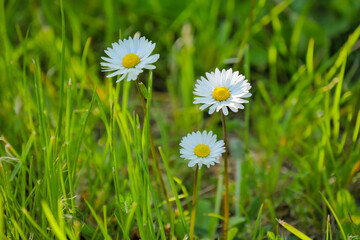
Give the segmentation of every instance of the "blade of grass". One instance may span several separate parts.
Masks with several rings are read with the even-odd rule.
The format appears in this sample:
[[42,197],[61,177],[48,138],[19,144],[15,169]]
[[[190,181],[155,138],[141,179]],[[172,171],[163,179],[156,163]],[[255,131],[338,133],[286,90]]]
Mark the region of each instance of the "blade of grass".
[[189,232],[188,225],[186,224],[184,212],[180,201],[179,199],[177,186],[176,186],[174,182],[172,173],[171,173],[169,165],[168,160],[165,155],[161,147],[158,147],[159,152],[164,164],[169,181],[175,198],[175,202],[177,207],[178,212],[179,210],[180,219],[182,223],[184,230],[188,235]]
[[46,217],[49,222],[49,223],[55,234],[60,240],[67,240],[66,236],[59,225],[58,224],[55,219],[49,207],[46,203],[47,202],[42,201],[41,204]]
[[314,69],[313,57],[314,53],[314,38],[310,38],[308,45],[308,47],[306,57],[306,65],[309,78],[311,78],[313,77]]
[[6,237],[4,233],[4,216],[3,199],[1,195],[0,197],[0,239],[6,239]]
[[329,240],[329,238],[330,236],[330,240],[333,240],[332,239],[331,227],[330,222],[330,217],[328,214],[326,225],[326,240]]
[[[65,75],[65,39],[66,41],[65,34],[65,20],[64,11],[63,0],[60,0],[61,19],[62,33],[62,38],[61,59],[61,63],[60,90],[60,95],[59,102],[60,100],[59,107],[59,115],[58,120],[57,129],[55,137],[57,139],[56,142],[59,142],[61,136],[62,124],[62,120],[64,104],[64,95]],[[57,149],[57,147],[54,148]]]
[[124,235],[124,237],[128,237],[126,238],[130,239],[129,237],[129,233],[134,214],[137,207],[137,203],[133,203],[126,219]]
[[302,11],[300,15],[298,16],[297,21],[295,26],[291,37],[290,48],[290,53],[294,56],[296,56],[297,51],[300,38],[304,24],[307,18],[307,16],[311,6],[311,2],[309,3],[304,5]]
[[[339,137],[340,123],[340,101],[341,93],[343,82],[345,71],[347,56],[346,52],[344,52],[339,54],[343,56],[341,68],[340,72],[338,76],[338,82],[336,86],[334,97],[332,113],[333,123],[334,124],[333,129],[334,139],[338,140],[336,139]],[[343,51],[347,50],[345,49],[345,47]]]
[[335,212],[330,204],[322,193],[320,192],[321,195],[323,199],[332,213],[338,225],[343,239],[346,240],[347,240],[346,236],[340,221],[339,220]]
[[92,99],[89,107],[86,113],[83,121],[81,127],[78,140],[77,145],[75,152],[75,156],[73,165],[72,174],[72,178],[75,179],[77,164],[80,152],[81,145],[83,138],[83,137],[89,116],[91,112],[93,104],[95,100],[96,90],[94,87],[92,95]]
[[40,141],[42,149],[46,149],[48,145],[47,130],[46,132],[45,118],[43,108],[42,88],[40,78],[41,80],[41,72],[39,64],[39,60],[35,60],[33,61],[34,67],[34,77],[35,91],[37,103],[37,107],[39,120],[40,124],[39,125],[40,129],[39,130],[41,138]]
[[281,220],[277,220],[279,219],[276,220],[285,228],[296,236],[300,238],[302,240],[311,240],[311,238],[310,238],[304,234],[294,227],[287,223]]
[[85,202],[90,210],[94,218],[97,223],[99,228],[103,235],[105,239],[110,240],[111,240],[111,237],[107,234],[107,230],[104,225],[96,214],[96,213],[89,203],[89,202],[85,200]]
[[355,125],[353,134],[352,138],[352,142],[355,143],[358,137],[360,126],[360,109],[357,114],[356,122]]
[[[21,236],[21,239],[27,239],[23,231],[14,218],[12,216],[11,221],[19,235]],[[1,206],[0,209],[1,211]]]
[[71,155],[70,151],[71,133],[71,127],[72,107],[72,98],[71,100],[72,94],[72,86],[71,79],[69,79],[69,81],[67,91],[67,97],[66,112],[65,133],[66,152],[66,156],[68,171],[69,174],[67,175],[69,179],[68,182],[70,194],[69,198],[71,206],[72,212],[72,216],[74,219],[76,218],[75,199],[73,198],[74,194],[73,186],[74,184],[71,172],[72,172],[71,166]]
[[[262,212],[263,206],[263,204],[262,204],[259,210],[257,217],[255,226],[253,232],[252,236],[252,240],[255,240],[256,238],[256,236],[258,231],[259,225],[261,229],[261,227],[260,224]],[[259,231],[260,233],[260,230]]]
[[[147,169],[143,161],[140,161],[141,166],[143,169],[144,174],[149,187],[152,198],[154,202],[154,206],[157,218],[158,219],[159,229],[161,236],[162,239],[166,239],[164,230],[164,226],[162,222],[160,212],[158,206],[157,198],[156,197],[155,192],[152,185],[150,180],[148,171],[145,170]],[[141,159],[141,155],[138,154],[140,159]]]

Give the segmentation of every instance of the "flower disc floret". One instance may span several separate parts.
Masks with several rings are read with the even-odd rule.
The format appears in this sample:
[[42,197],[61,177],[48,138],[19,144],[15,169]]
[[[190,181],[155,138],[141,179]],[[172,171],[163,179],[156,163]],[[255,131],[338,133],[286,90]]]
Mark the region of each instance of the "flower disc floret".
[[123,66],[127,68],[131,68],[135,66],[140,62],[140,58],[135,54],[133,53],[129,53],[131,54],[127,54],[123,59],[122,62]]
[[209,167],[218,163],[221,156],[225,151],[224,141],[222,140],[217,141],[217,136],[213,135],[212,131],[208,132],[204,131],[203,132],[197,131],[198,132],[193,132],[182,138],[180,145],[182,147],[180,150],[180,156],[186,160],[190,160],[188,164],[189,167],[194,167],[197,163],[200,169],[203,164]]
[[194,149],[194,154],[198,156],[199,157],[203,157],[201,158],[207,157],[210,153],[210,149],[208,145],[204,144],[198,144]]
[[219,101],[223,101],[228,99],[230,95],[230,91],[225,87],[216,87],[213,92],[212,95],[213,96],[215,100]]

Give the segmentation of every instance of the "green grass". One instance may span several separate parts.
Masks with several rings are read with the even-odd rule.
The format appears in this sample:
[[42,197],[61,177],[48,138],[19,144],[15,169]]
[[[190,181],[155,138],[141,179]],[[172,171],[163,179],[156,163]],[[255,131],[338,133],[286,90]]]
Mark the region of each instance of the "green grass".
[[[245,110],[230,114],[227,120],[230,151],[229,157],[230,181],[230,217],[229,236],[233,239],[302,239],[342,239],[360,235],[359,177],[360,159],[359,131],[360,127],[360,40],[359,2],[332,0],[323,3],[315,1],[213,0],[98,1],[38,1],[0,0],[0,239],[147,239],[183,239],[189,231],[194,172],[179,156],[179,142],[188,132],[207,129],[222,137],[220,114],[209,115],[192,104],[195,79],[216,68],[232,68],[244,74],[252,85],[250,103],[245,105]],[[154,71],[140,74],[143,95],[148,99],[145,114],[134,82],[115,83],[116,79],[109,79],[101,72],[100,63],[105,49],[120,38],[132,36],[137,32],[156,43],[155,52],[161,54]],[[222,222],[223,165],[201,169],[195,231],[199,239],[221,239]],[[150,125],[156,150],[169,199],[165,199],[151,150]],[[169,214],[167,200],[171,205]]]

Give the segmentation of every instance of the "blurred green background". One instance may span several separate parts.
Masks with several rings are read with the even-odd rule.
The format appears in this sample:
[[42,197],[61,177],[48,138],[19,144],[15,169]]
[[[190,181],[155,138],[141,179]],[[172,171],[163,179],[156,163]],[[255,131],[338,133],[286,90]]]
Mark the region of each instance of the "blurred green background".
[[[332,231],[340,239],[339,227],[320,193],[324,194],[336,213],[346,235],[357,235],[360,221],[359,186],[360,149],[359,144],[360,110],[360,17],[360,0],[336,0],[322,1],[300,0],[289,1],[261,0],[228,1],[214,0],[186,0],[118,1],[112,0],[64,1],[65,43],[63,51],[60,1],[43,1],[0,0],[0,160],[0,195],[4,204],[4,214],[0,226],[9,240],[17,237],[13,220],[18,221],[27,237],[41,238],[40,231],[23,217],[21,209],[25,207],[45,232],[48,227],[41,209],[41,199],[48,199],[44,189],[37,189],[37,181],[43,181],[42,166],[48,157],[61,169],[66,165],[65,152],[54,150],[50,157],[43,153],[41,144],[57,134],[62,98],[64,115],[62,119],[64,129],[68,81],[72,82],[70,137],[60,133],[60,144],[70,144],[70,155],[77,156],[72,192],[76,195],[77,219],[81,226],[81,236],[86,239],[102,239],[101,233],[84,200],[85,198],[100,217],[107,210],[109,236],[121,239],[122,235],[114,215],[120,208],[114,200],[115,190],[112,163],[105,117],[110,118],[112,99],[116,101],[120,109],[127,109],[131,115],[135,112],[143,119],[141,104],[134,85],[107,79],[100,67],[101,56],[105,55],[104,50],[119,39],[139,34],[156,43],[155,53],[161,54],[154,71],[151,123],[156,145],[162,147],[168,159],[172,173],[181,182],[182,192],[186,188],[189,195],[182,199],[184,210],[189,210],[194,173],[179,156],[179,142],[186,133],[203,129],[212,130],[222,137],[220,115],[209,115],[192,104],[194,83],[197,79],[216,68],[232,68],[245,75],[253,87],[250,91],[253,95],[243,111],[230,114],[227,123],[230,147],[230,162],[231,226],[236,229],[235,239],[263,238],[268,231],[290,234],[275,221],[280,218],[314,239],[323,239],[329,214]],[[220,236],[220,226],[210,213],[221,213],[218,190],[222,185],[222,165],[202,170],[202,176],[195,234],[201,238],[213,239]],[[125,144],[117,126],[114,135],[117,156],[119,191],[125,199],[129,192]],[[161,191],[156,181],[155,173],[149,172],[161,203]],[[254,232],[255,223],[262,203],[261,227]],[[98,98],[89,108],[95,86]],[[146,70],[139,78],[146,84],[148,77]],[[136,222],[132,222],[131,230],[135,240]],[[65,79],[65,89],[61,95],[61,79]],[[163,209],[164,224],[169,222]],[[169,177],[161,164],[165,179]],[[176,232],[176,236],[182,239],[183,233]],[[128,102],[123,93],[129,94]],[[170,183],[165,181],[170,192]]]

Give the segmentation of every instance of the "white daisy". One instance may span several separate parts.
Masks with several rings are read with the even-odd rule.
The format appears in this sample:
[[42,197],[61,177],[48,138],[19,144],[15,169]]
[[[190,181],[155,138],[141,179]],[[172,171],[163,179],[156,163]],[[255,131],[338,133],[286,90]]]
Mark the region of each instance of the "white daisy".
[[103,71],[115,71],[106,77],[112,77],[118,75],[122,76],[116,81],[118,82],[122,80],[127,76],[127,81],[136,80],[139,74],[145,69],[155,69],[155,65],[151,65],[159,59],[159,54],[150,55],[154,49],[156,44],[148,40],[144,37],[131,39],[133,38],[129,37],[128,39],[121,40],[112,44],[112,48],[106,48],[105,53],[111,58],[105,57],[101,57],[105,62],[101,62],[101,66],[103,67]]
[[201,80],[197,80],[195,87],[194,94],[197,95],[193,103],[197,103],[204,104],[199,108],[203,110],[209,107],[209,114],[213,114],[216,109],[217,112],[221,109],[224,115],[228,115],[228,108],[234,112],[236,112],[240,109],[244,109],[243,103],[247,103],[248,101],[243,99],[251,96],[251,93],[249,93],[250,85],[243,75],[239,74],[238,70],[234,72],[231,68],[228,70],[224,70],[220,71],[217,67],[214,72],[206,73],[207,79],[201,76]]
[[180,150],[180,157],[191,161],[188,164],[189,167],[194,167],[197,163],[200,169],[203,164],[210,168],[210,165],[215,165],[215,163],[219,163],[219,159],[222,153],[226,152],[225,151],[224,141],[222,140],[216,141],[218,136],[214,135],[211,130],[208,134],[205,130],[202,134],[199,130],[198,132],[193,132],[182,138],[180,145],[182,147]]

